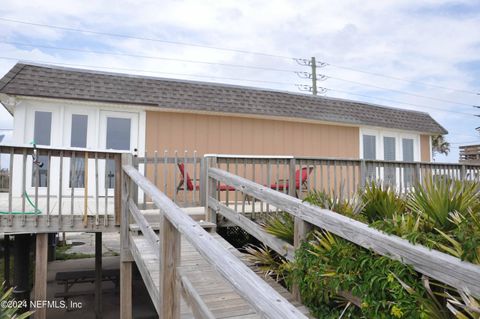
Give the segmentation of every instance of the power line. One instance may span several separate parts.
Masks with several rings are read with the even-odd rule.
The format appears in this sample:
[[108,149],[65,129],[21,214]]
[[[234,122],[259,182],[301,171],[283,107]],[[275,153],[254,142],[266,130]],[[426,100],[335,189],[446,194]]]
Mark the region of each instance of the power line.
[[[84,29],[37,23],[2,17],[0,17],[0,21],[55,29],[72,32],[87,33],[95,35],[100,35],[112,37],[133,39],[146,41],[150,41],[169,44],[186,46],[203,48],[229,52],[232,52],[278,58],[287,59],[292,59],[296,61],[309,61],[307,60],[294,57],[268,53],[245,50],[228,48],[198,44],[176,41],[167,40],[156,38],[144,37],[113,33]],[[325,62],[317,61],[317,65],[331,66],[335,68],[343,69],[366,74],[371,75],[388,78],[399,81],[418,84],[447,90],[460,92],[468,94],[480,95],[480,92],[475,92],[468,90],[448,87],[420,81],[411,80],[403,78],[367,71],[361,69]]]
[[404,91],[395,89],[387,88],[380,86],[355,81],[337,77],[326,75],[324,75],[325,77],[340,81],[346,82],[363,86],[375,88],[377,89],[390,91],[395,92],[401,94],[409,95],[422,98],[433,100],[441,102],[455,104],[472,107],[477,107],[476,105],[460,102],[449,100],[433,97]]
[[467,90],[455,88],[448,87],[430,83],[421,81],[410,80],[398,77],[367,71],[355,68],[343,66],[335,64],[332,64],[326,63],[330,66],[337,68],[366,74],[381,77],[392,79],[398,81],[428,86],[442,89],[447,90],[454,91],[462,93],[477,95],[480,95],[480,92],[475,92]]
[[395,100],[381,97],[374,97],[358,93],[355,93],[347,91],[335,89],[332,89],[323,87],[318,89],[325,89],[328,91],[336,92],[353,95],[359,96],[371,99],[376,99],[383,100],[388,102],[397,103],[405,105],[415,106],[423,108],[431,109],[449,113],[453,113],[458,114],[470,116],[476,116],[475,114],[456,111],[447,110],[430,106],[419,104],[417,104]]
[[[475,107],[480,108],[479,106],[474,105],[466,103],[449,100],[418,94],[384,87],[374,85],[365,83],[332,76],[323,74],[317,74],[316,79],[318,81],[325,81],[331,79],[346,82],[363,86],[370,87],[382,90],[390,91],[401,94],[414,96],[429,99],[446,103],[456,104],[471,107]],[[312,79],[313,75],[308,72],[295,72],[300,78],[307,79]],[[315,84],[312,83],[312,89]]]
[[[55,62],[38,60],[25,60],[24,62],[55,65],[75,67],[83,67],[93,69],[101,69],[122,71],[133,72],[138,72],[156,74],[169,75],[188,76],[195,77],[216,79],[225,80],[230,80],[251,82],[258,83],[266,83],[288,85],[294,85],[291,83],[278,81],[258,80],[247,79],[226,77],[222,77],[206,75],[201,75],[181,73],[167,72],[155,71],[140,69],[131,68],[111,67],[91,65],[82,64],[66,63]],[[19,60],[16,58],[0,56],[0,59],[15,61]]]
[[55,50],[59,50],[98,54],[119,56],[123,56],[139,58],[152,59],[169,61],[173,61],[198,64],[215,65],[230,67],[240,68],[244,68],[260,70],[283,72],[289,72],[287,73],[295,72],[294,70],[282,69],[269,67],[255,66],[245,65],[226,63],[206,61],[202,61],[167,57],[153,56],[123,53],[110,52],[106,51],[90,50],[76,48],[72,48],[52,46],[36,44],[21,43],[17,42],[7,41],[0,41],[0,43],[8,44],[12,45],[27,46],[37,48],[43,48]]
[[[321,74],[316,75],[306,72],[300,72],[292,70],[267,67],[243,65],[235,64],[193,60],[154,56],[123,53],[83,49],[52,46],[37,44],[32,44],[8,41],[0,41],[0,43],[22,46],[27,46],[37,48],[44,48],[48,49],[69,51],[108,55],[133,57],[138,58],[154,59],[168,61],[174,61],[187,63],[215,65],[230,67],[253,69],[270,71],[285,72],[293,72],[303,78],[315,79],[321,81],[331,79],[350,83],[374,88],[382,90],[386,90],[402,94],[414,96],[442,102],[456,104],[466,106],[475,106],[470,104],[437,98],[429,96],[397,90],[351,80],[333,76]],[[318,64],[315,61],[311,62],[308,60],[297,60],[298,64],[312,66],[312,73],[317,69],[313,66]],[[312,87],[313,94],[316,95],[315,89],[317,85],[313,84]]]
[[292,57],[266,53],[237,49],[225,48],[213,46],[175,41],[167,40],[156,38],[145,37],[128,35],[115,33],[104,32],[92,30],[83,29],[68,27],[37,23],[30,22],[13,19],[8,18],[0,17],[0,20],[7,22],[11,22],[21,24],[56,29],[66,31],[74,32],[87,33],[112,37],[133,39],[147,41],[164,43],[176,45],[188,46],[204,48],[238,53],[259,55],[269,57],[288,59],[292,59]]

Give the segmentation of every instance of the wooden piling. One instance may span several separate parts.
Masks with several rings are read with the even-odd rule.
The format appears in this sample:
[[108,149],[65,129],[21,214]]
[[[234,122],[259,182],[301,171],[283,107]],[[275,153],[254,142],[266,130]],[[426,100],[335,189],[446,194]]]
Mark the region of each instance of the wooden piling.
[[[34,301],[41,302],[47,300],[47,274],[48,252],[48,233],[41,233],[36,235],[35,267]],[[40,307],[35,309],[34,318],[37,319],[45,319],[47,307]]]

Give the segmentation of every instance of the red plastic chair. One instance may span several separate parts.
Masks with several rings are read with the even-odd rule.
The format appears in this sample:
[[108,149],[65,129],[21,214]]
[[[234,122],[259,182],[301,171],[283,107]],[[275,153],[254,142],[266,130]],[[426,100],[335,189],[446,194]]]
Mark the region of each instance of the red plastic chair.
[[[177,194],[180,190],[184,190],[185,179],[187,188],[185,188],[189,191],[197,190],[201,189],[199,184],[194,184],[194,183],[193,179],[189,176],[188,172],[186,172],[185,167],[183,163],[178,163],[178,167],[180,171],[181,175],[181,179],[177,187]],[[233,191],[237,190],[234,187],[226,185],[219,185],[217,188],[218,191]]]
[[[300,179],[300,169],[296,170],[295,175],[295,187],[297,198],[298,196],[298,191],[300,190],[300,186],[305,189],[307,188],[307,181],[309,177],[313,170],[313,167],[303,167],[301,170],[302,174]],[[282,179],[277,181],[277,182],[270,185],[270,188],[280,191],[288,191],[289,187],[289,179]]]

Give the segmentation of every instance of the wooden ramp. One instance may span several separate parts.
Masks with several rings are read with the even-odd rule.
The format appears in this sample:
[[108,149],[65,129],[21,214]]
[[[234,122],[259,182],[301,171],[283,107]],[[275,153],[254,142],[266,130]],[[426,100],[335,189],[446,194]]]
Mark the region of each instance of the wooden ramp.
[[[187,241],[182,238],[181,249],[181,261],[179,269],[182,274],[187,277],[207,307],[212,313],[215,318],[260,318],[254,309],[239,294],[235,292],[231,285],[221,276],[213,268]],[[158,300],[159,286],[159,261],[152,247],[146,238],[141,235],[131,233],[130,236],[131,249],[133,257],[139,269],[152,300]],[[294,300],[291,294],[283,287],[272,279],[260,275],[278,292],[302,312],[308,316],[308,309],[304,306]],[[223,246],[247,264],[252,270],[256,271],[255,266],[248,262],[245,255],[232,246],[217,233],[212,233],[212,236]],[[181,308],[181,318],[194,318],[187,304],[182,297]],[[157,306],[158,302],[152,302]]]

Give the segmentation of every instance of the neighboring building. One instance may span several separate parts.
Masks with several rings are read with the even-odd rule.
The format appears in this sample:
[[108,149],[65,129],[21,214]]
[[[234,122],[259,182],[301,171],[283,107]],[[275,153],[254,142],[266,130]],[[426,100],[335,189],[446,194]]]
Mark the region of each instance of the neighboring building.
[[476,144],[478,145],[467,145],[461,146],[459,147],[460,151],[459,153],[460,159],[459,157],[459,162],[463,163],[472,164],[480,164],[480,144]]
[[[347,100],[230,85],[108,73],[86,70],[18,63],[0,80],[0,101],[14,117],[13,143],[23,145],[35,140],[37,144],[61,147],[76,147],[94,149],[138,150],[141,155],[144,151],[183,150],[197,151],[199,156],[208,153],[215,153],[355,158],[413,161],[431,161],[431,135],[446,134],[446,130],[426,113],[379,106]],[[69,180],[69,168],[66,166],[64,182]]]

